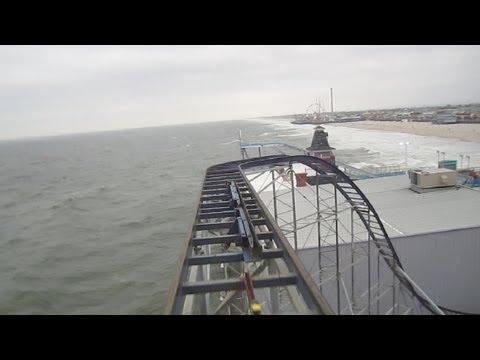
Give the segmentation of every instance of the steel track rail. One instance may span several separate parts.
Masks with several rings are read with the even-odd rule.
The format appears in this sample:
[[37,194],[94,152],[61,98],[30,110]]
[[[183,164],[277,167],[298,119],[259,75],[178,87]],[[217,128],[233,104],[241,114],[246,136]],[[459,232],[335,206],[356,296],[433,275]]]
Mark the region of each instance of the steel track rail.
[[[243,255],[241,251],[204,255],[200,250],[213,244],[222,244],[235,243],[238,247],[242,240],[242,234],[239,215],[244,214],[243,218],[253,231],[258,226],[264,226],[269,230],[255,233],[253,237],[260,241],[269,242],[270,246],[259,255],[259,259],[273,259],[276,269],[284,269],[275,276],[253,278],[253,287],[272,288],[291,285],[295,286],[296,291],[288,290],[295,309],[305,309],[307,313],[324,314],[334,314],[330,307],[301,261],[263,203],[256,194],[245,175],[238,166],[248,160],[240,160],[213,166],[207,169],[200,192],[191,230],[181,251],[175,276],[172,282],[165,310],[165,314],[182,314],[187,296],[193,294],[203,296],[209,292],[238,290],[243,291],[243,282],[239,279],[210,280],[192,279],[191,266],[201,266],[233,261],[245,264],[251,255],[245,254],[245,242],[243,246]],[[229,184],[233,182],[238,186],[243,205],[243,210],[236,209],[231,203],[235,194],[229,195]],[[216,234],[212,236],[198,236],[197,232],[214,231],[224,231],[230,229],[228,234]],[[276,156],[263,157],[274,160]],[[255,219],[249,216],[255,214]],[[270,248],[273,242],[275,248]]]

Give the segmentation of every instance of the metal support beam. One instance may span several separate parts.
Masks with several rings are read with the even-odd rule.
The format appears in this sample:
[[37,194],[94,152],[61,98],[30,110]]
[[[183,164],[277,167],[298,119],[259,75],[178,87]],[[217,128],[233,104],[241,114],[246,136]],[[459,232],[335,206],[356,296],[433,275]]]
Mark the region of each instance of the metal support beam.
[[[279,312],[279,293],[278,288],[274,287],[270,288],[269,289],[270,300],[271,306],[271,313],[274,314],[278,314]],[[274,267],[270,266],[268,266],[267,271],[268,269],[268,274],[271,276],[276,276],[277,272],[275,271]],[[270,245],[274,245],[271,242]]]
[[197,223],[195,226],[195,231],[208,230],[228,229],[229,229],[235,224],[235,220],[230,222],[223,222],[203,223]]
[[[370,230],[368,233],[367,247],[368,255],[368,313],[370,316],[371,312],[371,243]],[[370,212],[368,212],[368,227],[370,224]]]
[[275,221],[278,222],[278,217],[277,204],[276,193],[276,189],[275,182],[276,184],[274,169],[271,170],[272,178],[272,194],[273,198],[274,214]]
[[380,283],[380,254],[381,253],[377,252],[377,315],[380,315],[380,297],[379,295],[381,281]]
[[294,248],[296,252],[298,250],[297,237],[297,229],[296,216],[295,195],[294,175],[293,168],[292,164],[291,163],[289,168],[290,170],[291,194],[292,196],[292,204],[293,224],[294,245]]
[[[211,292],[224,291],[239,290],[243,289],[243,281],[239,278],[231,279],[203,281],[193,282],[195,283],[187,282],[182,286],[182,292],[185,294],[191,294]],[[297,277],[292,274],[274,277],[257,278],[252,280],[254,288],[295,285],[297,282]]]
[[231,234],[233,235],[226,234],[228,235],[221,235],[217,236],[205,237],[192,238],[192,245],[195,246],[200,246],[214,244],[222,244],[235,242],[239,242],[241,237],[237,234]]
[[316,176],[316,212],[317,218],[316,216],[317,224],[317,235],[318,255],[318,259],[319,277],[319,281],[321,284],[322,279],[321,275],[322,271],[322,267],[321,262],[322,252],[321,247],[322,249],[321,238],[321,223],[320,225],[321,217],[320,208],[319,187],[319,174],[316,170],[315,174]]
[[[213,314],[217,314],[223,309],[231,303],[231,302],[234,298],[241,290],[242,289],[236,289],[238,290],[233,290],[229,292],[228,293],[222,301],[217,307],[213,313]],[[255,276],[261,273],[267,266],[267,261],[263,261],[252,273],[253,274],[250,275]]]
[[[233,252],[231,253],[225,253],[206,255],[193,256],[187,259],[190,266],[196,265],[211,264],[219,263],[239,262],[244,260],[244,252]],[[266,259],[279,258],[283,256],[283,251],[276,249],[274,250],[263,250],[261,254],[261,259]]]
[[350,219],[351,227],[351,290],[352,304],[352,308],[355,308],[355,259],[354,238],[354,211],[352,207],[351,209],[351,221]]
[[336,177],[331,180],[333,180],[334,191],[335,225],[335,246],[336,252],[335,250],[336,262],[336,273],[337,295],[337,313],[340,314],[341,307],[340,286],[339,255],[339,247],[338,224],[338,205],[337,186],[336,182],[338,181]]
[[199,219],[208,219],[219,218],[217,219],[224,218],[235,217],[236,215],[236,211],[234,210],[230,210],[226,211],[220,211],[216,212],[200,213],[199,215]]

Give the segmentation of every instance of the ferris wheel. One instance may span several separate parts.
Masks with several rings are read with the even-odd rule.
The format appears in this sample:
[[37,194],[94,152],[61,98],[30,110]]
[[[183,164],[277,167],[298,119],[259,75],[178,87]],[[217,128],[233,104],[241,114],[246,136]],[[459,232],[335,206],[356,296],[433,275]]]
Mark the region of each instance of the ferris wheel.
[[326,112],[326,109],[323,103],[319,98],[317,102],[313,103],[307,107],[305,113],[306,117],[313,118],[319,117]]

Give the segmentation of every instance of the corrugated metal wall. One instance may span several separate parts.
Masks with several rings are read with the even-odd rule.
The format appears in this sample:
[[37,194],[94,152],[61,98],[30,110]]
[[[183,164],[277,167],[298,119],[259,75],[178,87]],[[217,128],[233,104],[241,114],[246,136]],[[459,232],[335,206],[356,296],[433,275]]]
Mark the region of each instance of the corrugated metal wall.
[[480,227],[475,227],[399,237],[391,239],[406,271],[419,286],[436,302],[441,305],[462,311],[480,313]]
[[[439,305],[465,312],[480,313],[480,227],[466,228],[412,235],[392,238],[392,241],[406,271],[415,282]],[[307,269],[311,271],[313,277],[316,281],[318,276],[315,272],[318,268],[318,248],[300,249],[299,254]],[[366,263],[364,262],[355,266],[355,287],[361,292],[368,288],[366,280]],[[345,256],[349,251],[349,245],[340,245],[339,250],[340,257],[345,266]],[[321,288],[325,295],[330,301],[334,301],[335,291],[327,287]],[[376,256],[372,256],[372,276],[375,277],[376,261]],[[351,285],[350,278],[346,273],[344,277],[348,289]],[[389,298],[381,301],[389,303]]]

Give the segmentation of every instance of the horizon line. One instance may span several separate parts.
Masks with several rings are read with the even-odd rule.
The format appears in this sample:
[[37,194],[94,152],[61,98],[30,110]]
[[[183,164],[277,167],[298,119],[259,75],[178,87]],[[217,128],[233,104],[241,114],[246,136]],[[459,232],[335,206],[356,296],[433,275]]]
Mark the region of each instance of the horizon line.
[[[98,130],[91,130],[76,132],[71,132],[43,135],[34,135],[21,137],[7,138],[0,138],[0,142],[18,141],[47,138],[78,135],[85,135],[98,133],[111,132],[130,130],[164,127],[172,126],[193,125],[217,122],[238,121],[242,121],[275,117],[288,117],[304,113],[295,113],[293,114],[263,115],[226,120],[222,119],[197,122],[188,122],[176,124],[163,124],[148,126],[133,127]],[[337,110],[332,113],[349,112],[381,111],[384,110],[392,110],[404,108],[416,109],[419,108],[432,107],[453,106],[480,105],[480,103],[474,102],[467,102],[463,103],[448,103],[433,105],[398,106],[396,107],[374,108],[369,108],[354,110]],[[326,112],[330,114],[330,111]]]

